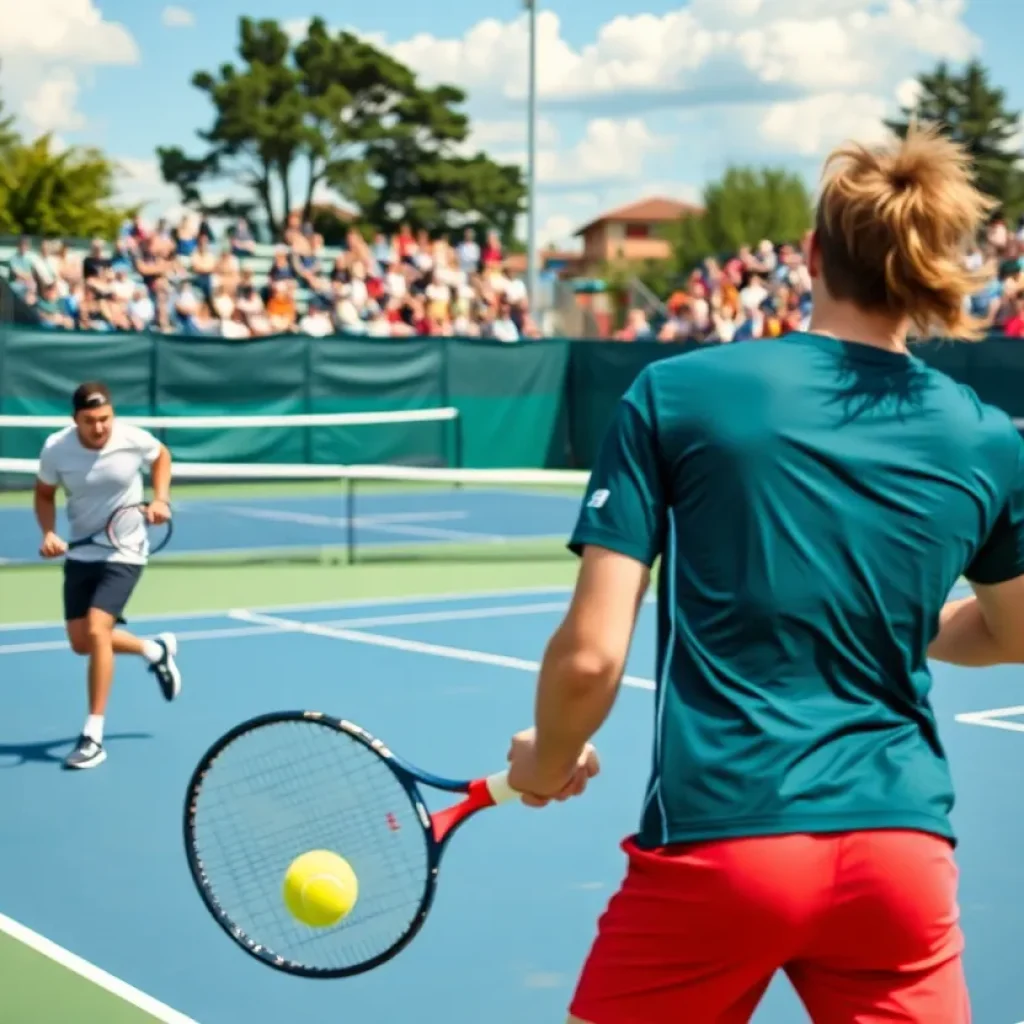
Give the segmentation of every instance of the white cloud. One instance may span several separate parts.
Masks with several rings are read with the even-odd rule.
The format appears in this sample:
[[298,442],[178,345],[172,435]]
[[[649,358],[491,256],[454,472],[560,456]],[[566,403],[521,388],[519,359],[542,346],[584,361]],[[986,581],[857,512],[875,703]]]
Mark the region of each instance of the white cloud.
[[[538,88],[542,99],[580,102],[600,98],[641,109],[645,102],[699,102],[725,98],[749,101],[750,95],[762,95],[765,102],[848,89],[889,94],[912,68],[942,58],[959,61],[975,53],[979,43],[962,22],[963,0],[775,0],[695,0],[667,14],[622,15],[604,24],[591,42],[575,47],[563,38],[559,16],[547,10],[537,16]],[[475,97],[483,93],[520,100],[526,89],[527,21],[522,15],[505,23],[493,17],[480,21],[459,38],[441,38],[425,33],[388,44],[390,51],[428,80],[449,79],[470,89]]]
[[[538,185],[562,188],[574,186],[639,179],[643,174],[646,157],[669,146],[669,140],[654,134],[641,118],[623,119],[596,118],[588,122],[582,138],[573,145],[561,146],[561,134],[553,122],[543,119],[538,120],[536,166]],[[464,152],[487,151],[496,161],[527,166],[525,120],[485,121],[474,122],[472,135],[460,149]]]
[[93,67],[130,65],[138,62],[140,53],[133,37],[123,25],[106,19],[93,0],[35,0],[30,5],[18,0],[0,0],[0,88],[11,109],[28,130],[37,132],[55,129],[76,129],[82,127],[83,121],[76,104],[83,75]]
[[175,216],[183,209],[178,190],[164,182],[157,161],[153,159],[123,157],[114,159],[119,169],[115,181],[115,200],[118,204],[130,206],[139,205],[144,206],[144,215],[153,218],[167,215]]
[[[527,137],[527,123],[525,117],[507,120],[474,120],[471,125],[471,133],[466,146],[472,151],[480,149],[492,152],[513,147],[519,149],[526,145]],[[539,118],[536,127],[536,142],[538,146],[553,146],[559,143],[559,131],[550,119]]]
[[539,185],[558,186],[637,179],[642,178],[646,158],[652,153],[666,146],[667,140],[653,134],[642,119],[634,118],[621,121],[603,118],[589,121],[582,141],[566,150],[539,150],[537,157],[537,176]]
[[887,133],[883,120],[889,106],[883,97],[867,93],[850,94],[842,92],[829,92],[796,100],[776,103],[766,109],[759,123],[759,135],[772,149],[809,157],[817,155],[852,137],[867,144],[883,140]]
[[41,132],[54,132],[80,129],[86,121],[76,107],[80,86],[73,72],[65,68],[59,68],[48,78],[38,83],[33,93],[25,98],[22,105],[22,114],[31,125]]
[[898,84],[895,91],[895,95],[897,103],[901,108],[914,108],[921,96],[922,92],[922,86],[920,80],[915,78],[909,78]]
[[573,238],[574,233],[578,226],[577,222],[572,218],[564,214],[552,214],[537,229],[538,244],[545,248],[552,247],[562,250],[574,250],[580,247],[579,240]]
[[161,17],[162,24],[166,27],[175,28],[188,28],[195,26],[195,16],[191,11],[183,7],[177,6],[168,6],[163,9]]

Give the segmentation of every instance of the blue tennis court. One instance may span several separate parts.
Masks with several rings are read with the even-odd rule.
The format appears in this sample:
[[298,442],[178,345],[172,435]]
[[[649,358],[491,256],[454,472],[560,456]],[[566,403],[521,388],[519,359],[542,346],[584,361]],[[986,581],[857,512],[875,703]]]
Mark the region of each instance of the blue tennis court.
[[[242,718],[277,708],[316,708],[360,722],[409,759],[442,774],[465,776],[500,769],[510,732],[531,720],[534,667],[568,600],[564,587],[340,604],[201,612],[135,624],[146,634],[171,629],[180,639],[184,689],[180,702],[167,706],[139,664],[121,663],[108,719],[108,762],[97,771],[69,776],[58,764],[78,732],[83,700],[82,664],[66,649],[59,624],[0,627],[0,716],[6,725],[0,749],[0,793],[6,825],[0,867],[0,930],[47,953],[18,974],[16,986],[42,985],[41,963],[57,956],[78,1000],[102,984],[114,1019],[210,1024],[275,1024],[287,1020],[430,1021],[440,1006],[448,1024],[559,1022],[597,917],[623,870],[617,843],[637,822],[652,723],[653,607],[645,607],[620,701],[598,740],[604,771],[586,798],[536,813],[513,805],[472,821],[448,852],[436,905],[421,936],[395,960],[369,975],[336,982],[302,981],[277,974],[244,956],[207,916],[191,886],[182,850],[181,801],[190,771],[212,739]],[[1024,944],[1024,864],[1024,794],[1016,779],[1024,742],[1024,671],[1008,668],[971,672],[937,668],[935,701],[960,793],[955,819],[961,834],[962,902],[976,1019],[985,1024],[1014,1024],[1024,1018],[1019,956]],[[791,1024],[806,1018],[785,982],[777,982],[755,1020],[760,1024]],[[140,1007],[138,1017],[115,1017],[114,1006]]]
[[[579,508],[579,491],[568,488],[467,487],[441,486],[429,488],[422,486],[379,490],[366,487],[358,491],[352,519],[358,546],[365,549],[446,544],[502,545],[511,541],[565,541]],[[346,544],[349,521],[346,495],[340,484],[335,493],[300,495],[269,487],[262,493],[229,494],[176,500],[174,544],[153,557],[184,557],[208,554],[256,554],[267,551],[294,551],[336,547]],[[0,565],[38,561],[39,531],[28,503],[0,508]],[[62,515],[57,529],[66,529]]]

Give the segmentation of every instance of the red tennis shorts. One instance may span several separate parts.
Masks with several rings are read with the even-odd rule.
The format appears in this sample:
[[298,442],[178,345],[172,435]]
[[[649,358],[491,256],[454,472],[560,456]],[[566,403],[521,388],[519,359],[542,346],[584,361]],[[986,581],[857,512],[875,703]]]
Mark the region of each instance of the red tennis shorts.
[[600,919],[598,933],[571,1004],[572,1015],[591,1024],[747,1024],[776,971],[786,972],[814,1021],[823,1024],[874,1024],[881,1021],[921,1024],[970,1024],[970,1009],[961,959],[963,944],[956,893],[958,875],[950,843],[936,836],[913,831],[867,831],[824,835],[803,834],[696,843],[643,852],[629,839],[622,844],[629,861],[625,880]]

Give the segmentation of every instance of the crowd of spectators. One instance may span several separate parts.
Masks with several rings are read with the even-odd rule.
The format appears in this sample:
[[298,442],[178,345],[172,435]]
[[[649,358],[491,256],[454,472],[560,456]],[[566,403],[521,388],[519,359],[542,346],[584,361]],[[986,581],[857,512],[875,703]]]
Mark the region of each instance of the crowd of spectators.
[[[657,317],[642,308],[630,309],[623,327],[612,335],[615,340],[697,341],[709,344],[774,337],[807,328],[811,311],[811,281],[801,244],[762,241],[753,249],[744,246],[735,256],[723,261],[709,259],[691,273],[685,285],[666,300],[667,315]],[[992,334],[1024,338],[1024,217],[1013,231],[1003,219],[996,219],[965,258],[968,266],[983,273],[986,283],[970,298],[970,313],[986,322]]]
[[[481,247],[470,230],[457,244],[403,227],[395,236],[378,235],[369,242],[353,227],[343,248],[326,256],[323,238],[294,214],[288,219],[269,263],[255,259],[256,243],[244,219],[226,231],[220,245],[207,221],[188,214],[175,227],[162,220],[152,229],[139,219],[127,224],[112,248],[97,240],[83,258],[59,241],[43,242],[37,251],[24,239],[9,262],[9,283],[44,327],[104,332],[147,331],[239,339],[294,332],[315,336],[342,334],[375,337],[432,336],[489,337],[506,343],[540,336],[522,278],[509,270],[498,237],[491,232]],[[762,241],[724,260],[706,259],[658,311],[630,308],[613,340],[721,343],[772,337],[806,328],[811,312],[811,281],[801,244]],[[1024,338],[1024,217],[1015,230],[997,219],[967,257],[968,265],[983,272],[987,282],[970,300],[971,311],[986,321],[994,333]]]
[[615,336],[616,340],[698,341],[704,343],[724,343],[778,336],[805,326],[810,314],[810,277],[799,246],[786,243],[778,246],[765,239],[753,250],[745,246],[735,256],[723,261],[708,259],[690,274],[684,286],[666,299],[667,314],[660,326],[653,324],[643,310],[631,309],[624,326]]
[[392,237],[379,233],[370,243],[353,227],[343,248],[326,256],[323,238],[295,214],[288,219],[269,264],[254,258],[257,246],[244,219],[228,230],[220,244],[207,221],[188,214],[175,227],[162,220],[152,229],[139,219],[127,224],[112,248],[97,240],[83,258],[58,241],[43,242],[37,251],[24,239],[8,264],[11,287],[46,328],[104,332],[145,331],[239,339],[294,332],[310,335],[357,334],[373,337],[432,336],[490,337],[506,343],[539,335],[528,306],[526,284],[508,269],[497,234],[490,233],[482,247],[468,229],[457,245],[404,227]]

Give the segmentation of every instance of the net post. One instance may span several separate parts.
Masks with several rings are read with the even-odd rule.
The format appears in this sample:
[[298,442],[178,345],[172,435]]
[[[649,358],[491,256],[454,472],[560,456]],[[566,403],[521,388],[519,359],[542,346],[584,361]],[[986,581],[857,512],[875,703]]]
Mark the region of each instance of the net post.
[[464,443],[463,422],[460,410],[453,420],[453,432],[455,468],[461,469],[464,468]]
[[355,477],[350,475],[345,478],[346,492],[346,523],[347,545],[347,558],[349,566],[355,563],[355,546],[356,542],[355,531]]
[[[463,423],[460,410],[452,421],[453,425],[453,450],[455,468],[460,469],[464,468],[464,448]],[[459,481],[454,484],[456,490],[461,490],[463,486]]]

